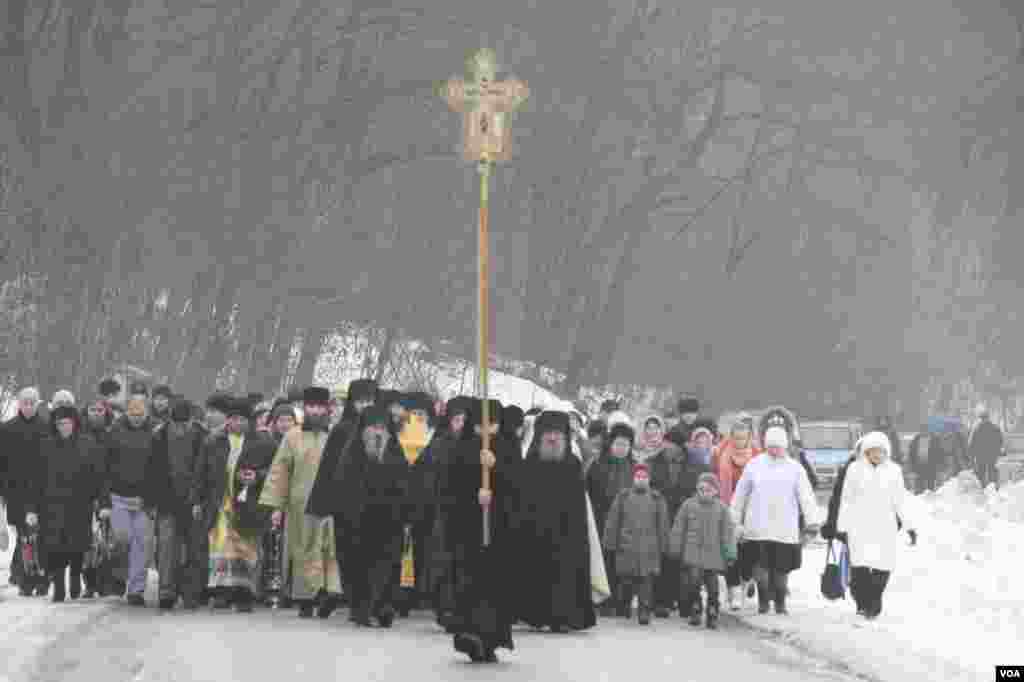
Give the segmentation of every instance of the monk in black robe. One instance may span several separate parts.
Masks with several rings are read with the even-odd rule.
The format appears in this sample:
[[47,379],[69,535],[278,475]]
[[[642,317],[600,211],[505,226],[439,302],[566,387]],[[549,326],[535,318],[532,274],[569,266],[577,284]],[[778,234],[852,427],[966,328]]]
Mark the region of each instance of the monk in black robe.
[[452,567],[453,558],[445,539],[443,517],[441,512],[442,492],[445,488],[448,465],[461,438],[474,400],[466,396],[458,396],[447,401],[445,411],[423,458],[434,471],[431,503],[433,510],[433,524],[430,553],[429,580],[436,620],[450,635],[454,633],[456,603],[455,599],[456,589]]
[[365,410],[361,416],[357,432],[351,437],[335,473],[334,494],[338,502],[334,520],[338,536],[344,540],[338,551],[351,591],[350,599],[353,623],[364,626],[371,626],[371,615],[383,627],[391,627],[395,616],[396,585],[392,577],[400,563],[404,525],[406,521],[407,479],[406,473],[407,463],[395,437],[389,414],[377,405]]
[[[460,439],[449,458],[442,485],[440,510],[447,550],[452,558],[451,570],[455,586],[455,613],[447,624],[453,633],[456,650],[469,656],[473,662],[497,662],[496,648],[514,649],[511,633],[514,609],[511,589],[516,542],[513,532],[518,499],[518,471],[522,463],[520,451],[512,441],[499,435],[501,404],[497,401],[489,401],[491,449],[484,452],[481,438],[482,402],[474,399]],[[484,460],[493,465],[490,491],[484,491],[481,485]],[[487,547],[483,545],[483,509],[487,506],[491,541]]]
[[[351,438],[358,431],[360,415],[377,401],[378,383],[372,379],[358,379],[350,383],[340,420],[330,431],[314,483],[309,496],[308,507],[310,513],[320,517],[332,516],[340,512],[339,500],[335,493],[336,474],[339,463]],[[342,563],[344,540],[336,523],[334,528],[339,572],[343,585],[343,594],[340,602],[351,605],[352,586],[348,579],[348,573]],[[350,622],[354,619],[355,611],[350,609]]]
[[546,411],[536,419],[533,439],[521,469],[517,567],[517,584],[522,586],[517,602],[519,618],[534,628],[550,627],[553,632],[588,629],[597,623],[592,599],[586,494],[582,463],[571,451],[570,419],[566,413]]

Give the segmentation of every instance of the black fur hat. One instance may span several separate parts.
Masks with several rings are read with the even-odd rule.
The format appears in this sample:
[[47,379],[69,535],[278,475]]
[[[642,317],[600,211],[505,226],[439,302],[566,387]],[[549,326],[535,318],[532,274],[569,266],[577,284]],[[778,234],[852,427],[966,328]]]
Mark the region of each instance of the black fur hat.
[[518,405],[506,405],[501,412],[501,430],[510,435],[514,435],[517,430],[525,425],[525,413]]
[[130,396],[142,395],[143,396],[149,397],[149,390],[145,383],[140,381],[135,381],[130,384],[128,392]]
[[472,408],[473,399],[468,396],[460,395],[449,400],[446,405],[446,416],[450,419],[457,414],[461,414],[468,415]]
[[539,438],[544,432],[560,431],[569,436],[571,435],[571,421],[568,413],[560,411],[546,411],[541,413],[537,418],[534,425],[534,430],[535,438]]
[[326,405],[330,403],[331,399],[330,391],[323,387],[311,386],[303,389],[301,400],[304,403]]
[[122,386],[116,379],[104,379],[99,385],[99,393],[101,397],[108,398],[115,396],[120,393]]
[[688,414],[686,413],[694,414],[698,413],[700,409],[700,403],[695,397],[683,397],[678,402],[678,412],[681,414]]
[[155,387],[152,392],[152,397],[155,398],[161,396],[170,399],[173,397],[173,393],[170,387],[162,384]]
[[347,399],[350,404],[363,400],[376,401],[377,399],[378,387],[377,382],[373,379],[363,378],[352,381],[349,385]]
[[187,422],[191,417],[192,411],[191,406],[185,399],[177,399],[174,403],[171,409],[171,419],[176,422]]
[[218,391],[212,394],[207,400],[205,404],[207,408],[219,411],[220,412],[227,413],[231,406],[231,396],[226,393]]

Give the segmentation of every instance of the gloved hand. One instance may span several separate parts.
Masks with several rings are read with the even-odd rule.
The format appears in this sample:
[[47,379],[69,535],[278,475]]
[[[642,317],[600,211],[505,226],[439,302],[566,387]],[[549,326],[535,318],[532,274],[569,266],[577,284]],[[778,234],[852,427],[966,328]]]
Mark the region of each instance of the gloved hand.
[[193,519],[197,521],[201,519],[202,511],[202,507],[197,504],[192,507],[192,513]]
[[275,530],[280,528],[282,524],[284,515],[281,510],[277,510],[272,513],[271,518],[271,522],[272,526]]
[[917,534],[916,530],[912,529],[907,529],[907,533],[910,539],[910,546],[916,546],[917,542]]
[[100,509],[98,513],[98,518],[102,521],[108,520],[112,514],[111,509],[105,509]]
[[34,513],[30,512],[26,514],[26,525],[33,527],[37,525],[38,521],[38,516]]
[[845,532],[837,532],[834,538],[845,544],[849,544],[848,534]]
[[737,541],[743,540],[745,537],[745,527],[741,525],[737,525],[735,528],[735,536]]

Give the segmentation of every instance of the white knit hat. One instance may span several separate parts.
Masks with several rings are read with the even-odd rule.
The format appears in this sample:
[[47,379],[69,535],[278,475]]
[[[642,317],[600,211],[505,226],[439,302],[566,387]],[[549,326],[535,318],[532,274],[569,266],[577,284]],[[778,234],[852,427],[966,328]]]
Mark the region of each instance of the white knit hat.
[[39,392],[35,387],[24,387],[19,393],[18,400],[32,400],[35,402],[40,401]]
[[61,389],[55,393],[51,401],[51,405],[55,406],[63,404],[73,406],[75,405],[75,397],[68,389]]
[[773,426],[766,430],[764,441],[765,448],[776,447],[786,449],[789,445],[789,440],[786,431],[782,427]]

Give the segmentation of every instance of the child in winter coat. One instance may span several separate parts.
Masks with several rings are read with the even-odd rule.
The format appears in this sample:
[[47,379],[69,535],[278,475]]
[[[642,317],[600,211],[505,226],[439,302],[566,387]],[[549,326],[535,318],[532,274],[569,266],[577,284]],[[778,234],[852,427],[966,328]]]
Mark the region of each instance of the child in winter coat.
[[642,626],[650,623],[653,596],[654,578],[659,574],[662,556],[668,548],[669,520],[667,504],[661,493],[650,488],[650,473],[647,464],[639,463],[633,466],[633,486],[622,491],[615,497],[607,516],[603,541],[606,550],[615,554],[615,566],[619,588],[617,598],[620,616],[630,618],[630,607],[634,593],[638,596],[639,606],[638,621]]
[[713,473],[702,473],[698,479],[697,495],[685,501],[678,512],[672,528],[669,544],[669,556],[680,560],[682,569],[681,582],[681,608],[688,608],[690,613],[690,624],[698,627],[701,623],[700,592],[702,583],[708,594],[707,615],[707,628],[716,629],[719,613],[719,576],[735,561],[737,553],[734,522],[728,506],[720,500],[719,481]]

